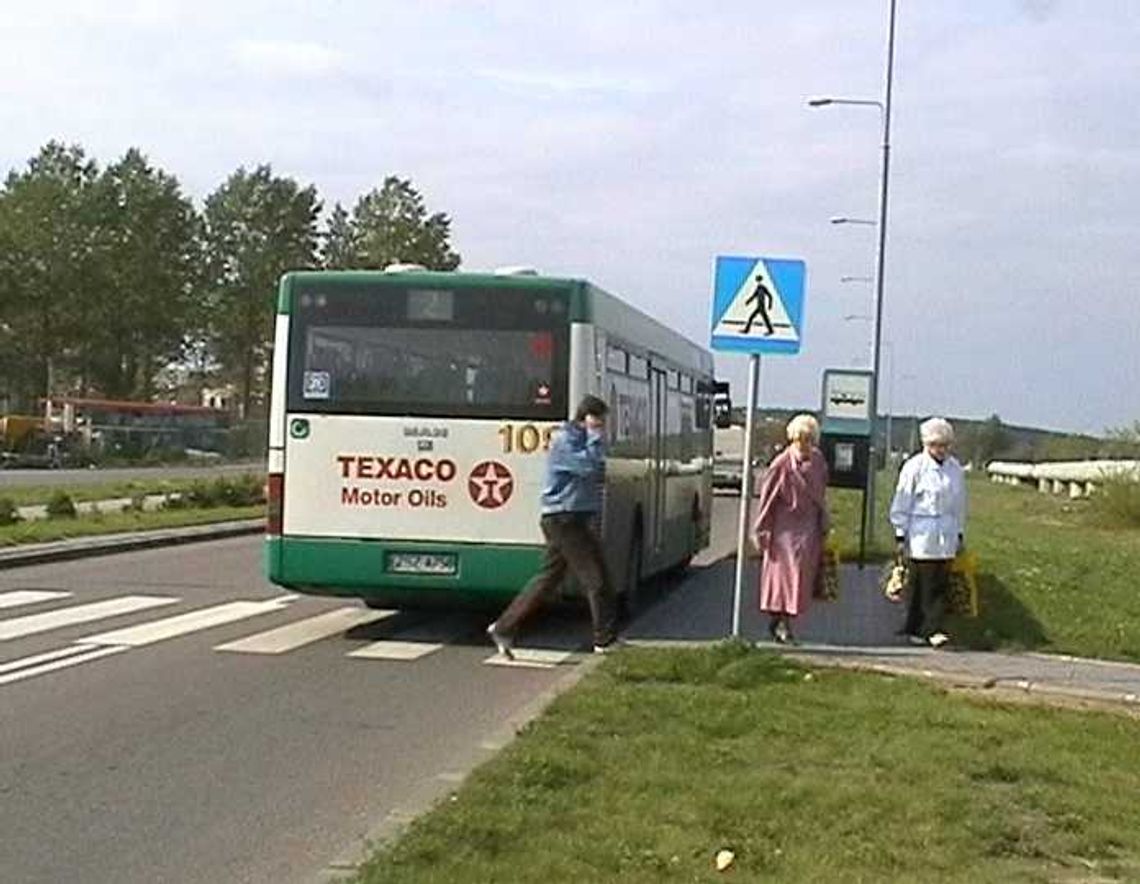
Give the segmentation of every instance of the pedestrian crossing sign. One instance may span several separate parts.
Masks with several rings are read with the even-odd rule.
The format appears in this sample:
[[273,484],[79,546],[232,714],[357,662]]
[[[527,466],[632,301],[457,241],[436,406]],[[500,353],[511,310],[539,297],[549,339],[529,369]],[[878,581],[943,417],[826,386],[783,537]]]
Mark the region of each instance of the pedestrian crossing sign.
[[716,260],[712,316],[711,345],[715,350],[751,353],[797,354],[801,347],[806,269],[805,261],[793,259],[724,256],[718,256]]

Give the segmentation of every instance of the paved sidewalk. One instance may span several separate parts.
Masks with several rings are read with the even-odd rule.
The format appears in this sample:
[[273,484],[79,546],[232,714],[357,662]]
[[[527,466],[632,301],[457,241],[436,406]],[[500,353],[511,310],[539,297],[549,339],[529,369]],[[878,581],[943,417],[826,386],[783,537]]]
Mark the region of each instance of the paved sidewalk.
[[[792,626],[798,643],[785,652],[812,663],[924,677],[963,687],[1018,691],[1037,696],[1120,705],[1140,710],[1140,665],[1036,653],[998,653],[950,648],[939,650],[913,647],[897,634],[905,614],[905,605],[888,602],[878,588],[879,566],[868,565],[863,571],[852,565],[842,567],[840,599],[833,603],[817,602]],[[682,585],[665,585],[661,600],[634,623],[627,634],[632,643],[694,643],[725,638],[731,634],[735,558],[730,556],[713,562],[700,562]],[[741,603],[740,637],[763,646],[782,648],[769,640],[765,619],[756,609],[757,564],[750,560],[745,570],[745,589]]]
[[164,546],[206,541],[259,533],[264,530],[264,519],[260,518],[154,530],[90,536],[56,542],[0,547],[0,569]]

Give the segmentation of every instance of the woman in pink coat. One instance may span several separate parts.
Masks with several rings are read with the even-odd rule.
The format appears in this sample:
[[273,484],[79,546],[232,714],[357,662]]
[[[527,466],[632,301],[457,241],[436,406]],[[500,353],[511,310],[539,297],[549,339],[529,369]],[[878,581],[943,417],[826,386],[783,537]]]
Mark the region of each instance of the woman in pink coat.
[[816,445],[819,429],[817,421],[811,415],[801,414],[792,419],[787,426],[789,445],[772,460],[765,473],[761,487],[756,518],[752,527],[751,539],[763,557],[759,589],[759,609],[769,615],[769,633],[781,644],[794,640],[788,624],[807,608],[822,563],[823,541],[830,524],[825,495],[829,473],[822,453]]

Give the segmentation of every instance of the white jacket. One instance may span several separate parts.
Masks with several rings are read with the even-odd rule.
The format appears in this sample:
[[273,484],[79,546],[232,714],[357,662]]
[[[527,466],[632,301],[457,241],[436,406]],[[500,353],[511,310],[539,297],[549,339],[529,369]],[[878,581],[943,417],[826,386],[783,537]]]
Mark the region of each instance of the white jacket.
[[911,558],[920,560],[951,559],[957,554],[960,535],[964,533],[966,514],[966,492],[964,471],[956,459],[948,455],[941,464],[924,451],[907,460],[901,469],[889,516],[896,537],[906,536]]

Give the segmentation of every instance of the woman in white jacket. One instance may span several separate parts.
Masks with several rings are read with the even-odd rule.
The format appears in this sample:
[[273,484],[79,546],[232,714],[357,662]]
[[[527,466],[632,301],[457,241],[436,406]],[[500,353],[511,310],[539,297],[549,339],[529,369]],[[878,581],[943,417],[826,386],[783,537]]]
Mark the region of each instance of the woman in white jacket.
[[904,631],[912,643],[940,647],[948,641],[943,626],[951,562],[964,545],[964,530],[966,515],[966,493],[964,472],[960,464],[949,452],[954,436],[951,424],[942,418],[931,418],[920,427],[923,450],[906,461],[901,470],[890,510],[890,519],[900,554],[909,557],[911,564],[911,591]]

